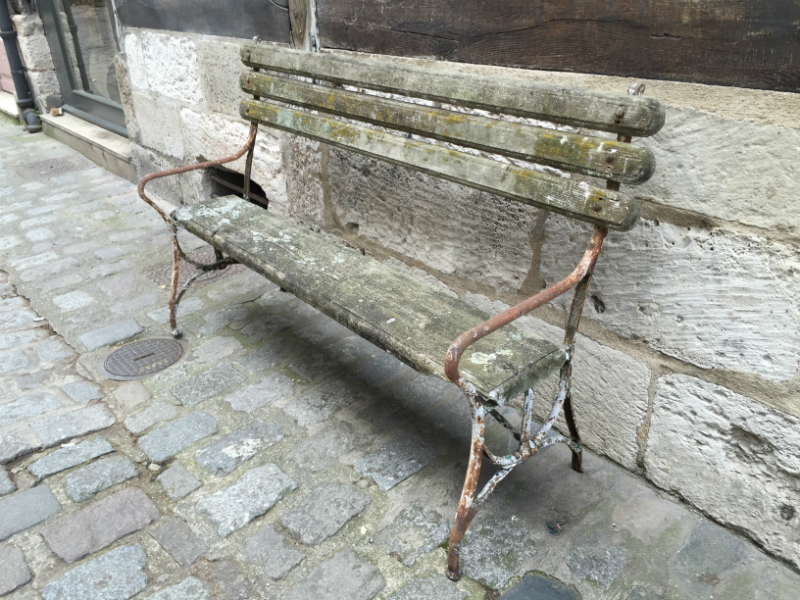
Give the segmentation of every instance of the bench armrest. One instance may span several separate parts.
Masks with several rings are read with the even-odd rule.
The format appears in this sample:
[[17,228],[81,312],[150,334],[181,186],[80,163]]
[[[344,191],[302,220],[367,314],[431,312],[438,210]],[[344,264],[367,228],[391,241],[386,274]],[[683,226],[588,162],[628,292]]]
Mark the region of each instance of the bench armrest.
[[462,387],[464,383],[461,379],[459,371],[459,362],[464,353],[470,345],[525,315],[541,305],[551,301],[561,295],[576,287],[579,283],[591,275],[607,232],[606,228],[596,227],[588,247],[581,260],[571,274],[559,282],[524,301],[504,311],[475,327],[461,334],[455,339],[448,350],[445,360],[445,373],[451,381]]

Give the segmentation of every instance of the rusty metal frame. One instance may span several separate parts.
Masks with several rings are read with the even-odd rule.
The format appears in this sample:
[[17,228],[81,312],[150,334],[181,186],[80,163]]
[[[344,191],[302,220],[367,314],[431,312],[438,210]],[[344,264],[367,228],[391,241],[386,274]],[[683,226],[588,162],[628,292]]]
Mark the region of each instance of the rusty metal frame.
[[[158,213],[169,227],[173,246],[173,268],[169,301],[169,316],[171,333],[176,338],[180,338],[182,334],[178,329],[176,314],[180,301],[192,282],[205,273],[211,271],[223,269],[238,262],[231,258],[225,257],[215,248],[215,262],[207,264],[200,263],[186,255],[179,243],[177,235],[177,226],[170,216],[145,194],[145,187],[150,181],[169,176],[215,167],[235,161],[247,154],[245,173],[244,198],[248,200],[249,192],[249,178],[251,170],[258,127],[258,123],[251,123],[248,138],[244,146],[234,154],[224,158],[151,173],[142,178],[138,185],[138,195]],[[197,269],[194,273],[179,291],[178,286],[180,262],[181,258],[192,265]]]
[[[462,388],[469,404],[473,421],[470,457],[461,496],[449,537],[446,577],[457,582],[461,577],[459,566],[461,542],[475,515],[497,485],[510,474],[513,469],[545,448],[562,442],[572,450],[572,469],[582,473],[582,451],[579,432],[574,416],[572,402],[572,373],[575,339],[590,281],[607,232],[605,227],[595,227],[587,249],[576,267],[567,277],[550,287],[461,334],[453,341],[445,357],[445,373],[450,380]],[[547,417],[534,435],[533,430],[534,391],[530,388],[524,398],[521,427],[518,432],[501,414],[492,401],[478,394],[473,386],[459,375],[459,362],[470,345],[571,290],[575,290],[566,323],[564,343],[566,358],[561,368],[559,390]],[[496,456],[486,447],[484,434],[485,418],[488,413],[511,432],[520,443],[516,453],[504,456]],[[477,493],[483,455],[500,468]],[[563,409],[570,436],[549,433]],[[645,89],[644,84],[633,83],[628,90],[629,95],[642,95]],[[620,182],[608,180],[607,189],[619,190]],[[619,135],[618,141],[631,142],[631,136]]]

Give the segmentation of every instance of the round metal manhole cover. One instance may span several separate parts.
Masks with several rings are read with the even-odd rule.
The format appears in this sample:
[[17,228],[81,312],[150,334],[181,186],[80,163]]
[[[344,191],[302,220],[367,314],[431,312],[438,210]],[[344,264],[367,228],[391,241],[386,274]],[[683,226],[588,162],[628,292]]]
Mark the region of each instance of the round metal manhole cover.
[[184,348],[178,341],[170,338],[147,338],[128,343],[108,354],[100,360],[98,367],[101,373],[112,380],[130,380],[148,377],[166,369],[176,363],[183,356]]

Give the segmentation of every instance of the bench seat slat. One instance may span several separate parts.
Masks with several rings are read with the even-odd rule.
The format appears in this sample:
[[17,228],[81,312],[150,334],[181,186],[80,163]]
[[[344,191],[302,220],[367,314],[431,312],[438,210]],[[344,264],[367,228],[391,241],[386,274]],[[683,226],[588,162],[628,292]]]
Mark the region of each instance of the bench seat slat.
[[584,182],[578,182],[499,162],[492,159],[473,155],[357,125],[346,123],[259,101],[251,100],[240,103],[240,113],[244,118],[396,164],[409,167],[461,184],[616,230],[630,230],[637,222],[640,215],[640,207],[637,201],[617,192],[593,187]]
[[243,90],[258,96],[392,128],[497,154],[625,183],[638,183],[648,180],[655,171],[655,157],[649,149],[625,143],[569,133],[409,103],[356,92],[342,90],[260,73],[247,72],[241,75],[241,86]]
[[665,111],[659,102],[651,98],[613,94],[532,82],[506,77],[493,77],[460,72],[437,61],[423,67],[420,60],[414,65],[348,55],[306,52],[260,43],[251,42],[242,47],[241,60],[248,66],[357,86],[393,93],[462,105],[474,108],[640,137],[650,136],[658,132],[664,124]]
[[[487,319],[490,315],[429,285],[422,283],[351,248],[331,236],[315,233],[289,219],[232,196],[210,200],[174,211],[173,217],[178,224],[267,278],[421,372],[445,378],[443,365],[446,352],[457,335]],[[482,395],[503,404],[561,366],[566,356],[562,348],[514,327],[505,327],[471,346],[461,360],[462,374]]]

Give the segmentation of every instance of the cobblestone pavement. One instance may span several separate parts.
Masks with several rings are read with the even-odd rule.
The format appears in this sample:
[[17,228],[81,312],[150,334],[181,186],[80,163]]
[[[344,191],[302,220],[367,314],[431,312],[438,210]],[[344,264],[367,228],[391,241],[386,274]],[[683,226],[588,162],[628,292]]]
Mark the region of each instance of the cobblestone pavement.
[[[798,574],[614,464],[589,453],[583,476],[569,470],[569,450],[556,446],[511,474],[476,520],[463,546],[464,579],[456,585],[444,578],[445,542],[466,467],[469,425],[465,402],[453,386],[418,374],[258,276],[238,267],[195,288],[184,305],[185,357],[178,364],[146,380],[122,382],[106,380],[97,369],[99,359],[126,339],[165,335],[169,242],[164,223],[138,199],[133,188],[54,140],[0,124],[0,483],[0,596],[18,599],[228,599],[265,598],[349,600],[387,599],[696,600],[797,600],[800,583]],[[490,443],[502,449],[506,439],[501,429],[489,428]],[[190,249],[204,253],[201,243],[185,237]]]

